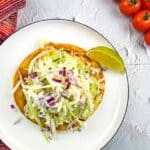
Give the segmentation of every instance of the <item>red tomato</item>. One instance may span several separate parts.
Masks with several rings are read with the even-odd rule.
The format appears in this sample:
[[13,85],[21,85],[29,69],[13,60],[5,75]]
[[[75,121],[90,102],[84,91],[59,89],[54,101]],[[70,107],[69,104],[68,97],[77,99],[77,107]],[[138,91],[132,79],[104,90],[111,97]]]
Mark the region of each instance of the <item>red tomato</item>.
[[120,5],[120,11],[124,14],[128,16],[134,15],[136,13],[140,10],[141,6],[141,0],[121,0]]
[[149,31],[145,33],[144,37],[145,41],[147,44],[148,45],[150,45],[150,29]]
[[150,10],[150,0],[142,0],[142,8]]
[[135,29],[139,31],[143,31],[143,32],[148,30],[149,28],[150,30],[150,11],[148,10],[144,10],[140,11],[134,16],[132,20],[132,24]]

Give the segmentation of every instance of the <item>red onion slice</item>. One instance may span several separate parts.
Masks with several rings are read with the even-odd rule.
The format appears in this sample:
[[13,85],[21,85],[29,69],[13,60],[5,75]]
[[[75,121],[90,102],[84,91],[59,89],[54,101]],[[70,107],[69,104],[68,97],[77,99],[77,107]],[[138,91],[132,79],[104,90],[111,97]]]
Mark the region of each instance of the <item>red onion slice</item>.
[[60,70],[59,73],[59,75],[62,75],[63,74],[63,70]]
[[76,124],[74,123],[70,126],[73,128],[77,127],[76,126]]
[[69,82],[69,78],[68,78],[64,80],[66,81],[64,82]]
[[12,103],[10,106],[11,109],[15,109],[15,107]]
[[29,76],[31,79],[35,79],[37,76],[37,72],[33,72],[29,74]]
[[63,67],[63,69],[59,71],[59,74],[63,76],[66,76],[66,67]]
[[66,67],[64,67],[63,70],[63,76],[66,76]]
[[53,78],[52,78],[53,81],[59,83],[63,82],[59,79]]
[[57,103],[54,101],[53,101],[49,103],[49,106],[53,106]]
[[54,97],[52,97],[48,99],[47,102],[49,106],[53,106],[57,103],[56,102]]
[[71,85],[71,83],[69,82],[67,82],[66,89],[69,89]]

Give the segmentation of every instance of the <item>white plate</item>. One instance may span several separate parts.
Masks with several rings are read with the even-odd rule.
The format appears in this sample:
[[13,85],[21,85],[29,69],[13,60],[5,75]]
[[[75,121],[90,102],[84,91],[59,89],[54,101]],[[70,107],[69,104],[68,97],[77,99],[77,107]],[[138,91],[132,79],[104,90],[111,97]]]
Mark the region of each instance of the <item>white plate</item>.
[[101,45],[112,46],[108,42],[104,37],[94,30],[84,25],[79,23],[66,20],[46,20],[44,21],[38,22],[30,25],[20,30],[7,39],[0,48],[0,104],[0,135],[2,140],[9,146],[14,150],[58,150],[62,149],[69,150],[95,150],[104,146],[113,136],[119,127],[124,117],[127,105],[128,97],[128,83],[126,74],[121,74],[108,71],[105,72],[106,84],[106,88],[103,100],[100,106],[93,116],[88,120],[84,129],[80,132],[75,132],[59,133],[54,141],[47,143],[43,137],[38,127],[28,120],[22,115],[22,120],[18,125],[13,125],[13,123],[20,113],[20,112],[17,113],[10,109],[10,104],[14,103],[13,98],[10,93],[11,89],[11,82],[13,74],[20,63],[24,58],[39,46],[38,40],[44,37],[48,39],[53,42],[71,43],[87,49],[97,46]]

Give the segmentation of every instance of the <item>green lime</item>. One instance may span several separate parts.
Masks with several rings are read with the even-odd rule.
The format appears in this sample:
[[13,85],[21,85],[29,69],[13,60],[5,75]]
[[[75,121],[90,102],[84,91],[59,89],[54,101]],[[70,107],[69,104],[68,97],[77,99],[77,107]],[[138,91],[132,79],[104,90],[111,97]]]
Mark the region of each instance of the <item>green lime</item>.
[[94,60],[103,65],[105,65],[103,66],[114,71],[121,72],[122,74],[125,70],[125,66],[124,63],[122,59],[116,51],[110,48],[102,46],[98,46],[98,47],[93,48],[89,50],[86,52],[86,56],[89,57],[89,58]]

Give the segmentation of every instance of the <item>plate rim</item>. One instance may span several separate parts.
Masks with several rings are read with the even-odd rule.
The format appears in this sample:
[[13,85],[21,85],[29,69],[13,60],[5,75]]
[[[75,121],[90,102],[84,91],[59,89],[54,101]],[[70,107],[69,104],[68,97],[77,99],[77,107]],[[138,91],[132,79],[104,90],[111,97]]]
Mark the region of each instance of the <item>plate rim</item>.
[[[44,19],[36,21],[30,23],[25,25],[26,26],[21,27],[18,29],[13,33],[4,41],[3,42],[0,46],[2,46],[6,43],[8,39],[21,30],[29,26],[40,22],[51,21],[65,21],[78,24],[83,26],[95,32],[99,35],[105,40],[107,41],[107,42],[115,51],[116,52],[119,54],[117,50],[113,44],[101,33],[94,28],[84,23],[82,23],[73,19],[57,18],[46,18],[48,19]],[[125,117],[126,116],[129,102],[129,81],[127,72],[126,67],[125,65],[125,71],[127,82],[127,101],[125,109],[125,111],[122,118],[120,123],[113,135],[101,148],[102,149],[104,149],[113,139],[118,132],[124,121]],[[8,143],[8,145],[6,144],[9,148],[9,144],[11,145],[7,139],[1,135],[1,134],[0,132],[0,137],[3,143]]]

